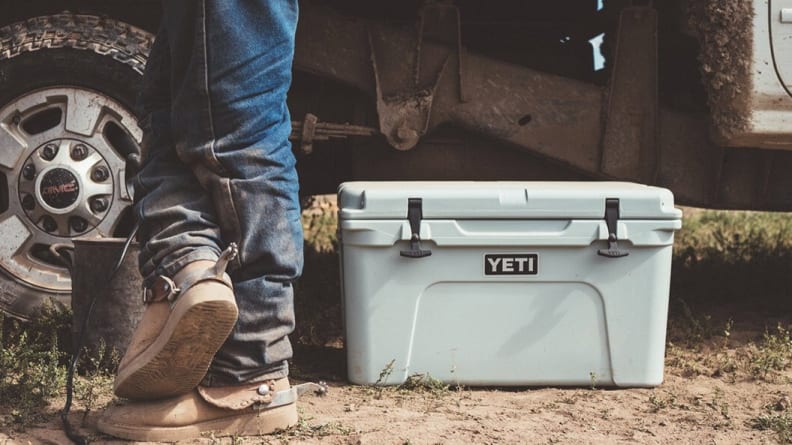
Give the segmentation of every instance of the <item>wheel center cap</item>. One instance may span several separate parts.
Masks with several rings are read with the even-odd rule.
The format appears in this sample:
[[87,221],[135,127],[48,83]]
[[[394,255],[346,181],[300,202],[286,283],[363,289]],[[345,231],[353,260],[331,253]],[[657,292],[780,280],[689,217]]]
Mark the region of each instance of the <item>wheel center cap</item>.
[[75,175],[67,169],[61,168],[54,168],[47,172],[41,180],[39,190],[41,196],[45,203],[53,208],[59,209],[63,209],[73,204],[77,199],[79,195],[79,183]]

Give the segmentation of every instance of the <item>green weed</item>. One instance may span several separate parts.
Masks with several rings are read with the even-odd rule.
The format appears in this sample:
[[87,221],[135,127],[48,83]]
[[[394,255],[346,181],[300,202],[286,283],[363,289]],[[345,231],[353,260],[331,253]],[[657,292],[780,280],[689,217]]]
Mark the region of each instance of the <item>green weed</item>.
[[398,386],[399,391],[410,391],[427,392],[436,395],[444,395],[449,393],[449,386],[443,382],[431,376],[427,373],[422,374],[414,374],[408,377],[405,382]]
[[768,377],[771,373],[788,369],[792,363],[792,338],[789,330],[778,324],[775,334],[765,331],[761,344],[752,355],[750,359],[750,372],[754,377],[763,379]]
[[675,395],[669,393],[664,397],[654,392],[649,396],[650,412],[656,413],[670,407],[673,407],[677,405],[677,399]]
[[101,339],[98,349],[95,354],[85,354],[74,381],[74,395],[76,400],[80,402],[84,409],[83,416],[83,422],[89,413],[100,405],[101,397],[111,397],[112,391],[112,385],[119,360],[119,353],[114,349],[107,346]]
[[338,422],[332,422],[317,424],[311,423],[312,417],[304,415],[298,407],[299,418],[298,423],[294,426],[286,430],[280,432],[275,436],[284,443],[292,443],[295,439],[316,438],[320,438],[328,436],[339,435],[347,436],[356,432],[353,428],[348,427]]
[[338,226],[337,221],[336,206],[329,200],[322,197],[316,197],[312,206],[304,211],[301,216],[304,235],[307,244],[314,250],[320,253],[333,252],[337,251],[338,244],[337,237]]
[[381,370],[375,385],[380,385],[385,384],[387,380],[391,374],[393,370],[395,359],[392,359],[389,363],[385,365],[385,367]]
[[59,338],[58,333],[63,326],[59,323],[62,319],[55,308],[49,305],[44,307],[40,316],[29,323],[23,323],[0,315],[2,326],[0,333],[0,400],[13,400],[10,410],[13,426],[21,429],[44,419],[44,410],[51,399],[61,393],[65,381],[66,369],[64,365],[67,355],[59,350]]
[[792,417],[789,412],[785,412],[779,413],[768,413],[762,414],[754,418],[750,421],[750,425],[755,429],[760,430],[768,430],[776,433],[779,441],[781,443],[787,444],[792,443]]
[[[671,314],[669,320],[669,337],[672,341],[688,345],[696,345],[715,336],[724,332],[718,329],[709,314],[696,314],[683,299],[675,299],[672,303],[670,309]],[[731,324],[728,324],[727,330],[731,330]]]
[[725,399],[725,395],[721,389],[716,388],[712,399],[708,402],[708,406],[717,412],[725,419],[729,422],[731,419],[729,411],[729,405]]
[[590,382],[590,388],[591,390],[595,390],[597,389],[598,377],[596,373],[592,371],[593,372],[589,372]]

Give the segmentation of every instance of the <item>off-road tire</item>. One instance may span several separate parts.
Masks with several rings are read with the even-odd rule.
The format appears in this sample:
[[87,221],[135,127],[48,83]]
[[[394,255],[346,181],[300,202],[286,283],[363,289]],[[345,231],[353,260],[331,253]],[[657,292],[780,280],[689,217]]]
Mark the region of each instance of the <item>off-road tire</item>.
[[[139,88],[146,60],[153,41],[153,35],[144,30],[112,19],[86,15],[64,13],[55,15],[36,17],[0,28],[0,109],[27,94],[44,89],[66,87],[92,91],[121,105],[134,116],[136,94]],[[68,306],[70,299],[70,282],[57,288],[42,286],[32,279],[27,280],[0,268],[0,310],[19,318],[27,319],[34,315],[48,299],[52,299],[59,305]],[[0,201],[12,200],[7,182],[0,179]],[[8,202],[0,202],[0,210],[8,210]],[[108,236],[113,234],[94,232],[92,236]],[[21,156],[16,168],[25,160]],[[0,248],[4,241],[0,235]]]

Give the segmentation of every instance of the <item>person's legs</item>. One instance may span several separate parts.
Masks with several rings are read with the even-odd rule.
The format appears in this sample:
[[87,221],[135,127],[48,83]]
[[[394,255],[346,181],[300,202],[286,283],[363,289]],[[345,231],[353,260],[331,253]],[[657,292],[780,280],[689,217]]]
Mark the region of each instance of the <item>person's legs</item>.
[[[176,281],[176,286],[185,287],[184,278],[213,267],[219,255],[220,232],[211,198],[202,189],[196,177],[178,157],[174,147],[171,111],[171,89],[172,53],[168,36],[170,29],[163,23],[151,52],[144,78],[144,88],[140,96],[140,104],[145,116],[141,123],[144,132],[142,169],[135,178],[136,211],[141,225],[141,266],[147,289],[162,289],[163,281],[155,281],[160,274]],[[189,289],[184,289],[175,301],[153,299],[147,303],[146,308],[119,366],[114,387],[117,396],[134,399],[152,399],[176,395],[192,390],[204,376],[213,356],[226,338],[237,319],[237,310],[229,279],[221,274],[219,280],[200,275],[204,279]]]
[[[217,260],[220,251],[232,242],[239,245],[239,254],[231,264],[231,276],[240,316],[229,337],[219,350],[202,384],[208,386],[236,385],[227,389],[246,393],[245,415],[256,406],[267,408],[266,396],[255,382],[267,382],[264,386],[272,389],[286,385],[287,361],[292,355],[287,336],[294,328],[292,284],[302,269],[302,238],[295,162],[288,139],[292,127],[285,101],[290,81],[297,12],[297,0],[168,0],[164,4],[162,47],[167,48],[169,113],[152,112],[148,132],[156,135],[156,117],[162,118],[162,142],[155,144],[137,180],[136,208],[141,221],[141,268],[146,286],[154,284],[159,276],[175,277],[186,265]],[[196,416],[230,415],[216,412],[228,397],[221,387],[222,398],[209,388],[164,403],[169,406],[185,402],[198,407]],[[100,428],[112,434],[120,432],[117,418],[130,419],[129,411],[109,412]],[[142,413],[154,406],[150,403],[131,407],[139,431]],[[296,421],[294,406],[280,418],[280,424]],[[205,420],[185,418],[184,422],[207,424]],[[171,431],[175,426],[155,426]]]
[[[288,374],[287,361],[293,353],[287,336],[294,328],[293,292],[292,283],[302,271],[302,232],[295,161],[288,138],[292,130],[286,97],[290,84],[297,16],[297,0],[238,0],[234,1],[205,1],[203,10],[205,41],[194,43],[190,65],[204,63],[205,70],[196,65],[175,90],[173,106],[174,128],[185,131],[177,137],[176,147],[182,159],[194,166],[195,174],[213,197],[224,242],[235,242],[240,246],[237,267],[231,273],[240,313],[239,319],[229,339],[218,352],[203,384],[222,385],[281,378]],[[190,115],[179,110],[209,110],[206,116]],[[205,126],[195,127],[195,119],[206,119]]]
[[167,69],[147,70],[145,100],[154,104],[166,87],[152,88],[150,84],[162,82],[154,76],[159,73],[168,77],[167,94],[170,113],[155,120],[159,111],[153,112],[148,133],[161,139],[152,148],[137,181],[137,209],[141,222],[141,269],[147,286],[160,274],[171,278],[185,265],[197,260],[216,260],[220,251],[232,242],[239,244],[239,255],[232,265],[231,276],[240,312],[239,319],[229,339],[218,352],[203,384],[220,385],[285,377],[291,349],[287,336],[294,328],[292,285],[302,269],[302,237],[295,161],[288,138],[292,128],[285,98],[289,86],[298,8],[295,0],[217,1],[172,0],[164,3],[163,29],[158,39],[165,38]]

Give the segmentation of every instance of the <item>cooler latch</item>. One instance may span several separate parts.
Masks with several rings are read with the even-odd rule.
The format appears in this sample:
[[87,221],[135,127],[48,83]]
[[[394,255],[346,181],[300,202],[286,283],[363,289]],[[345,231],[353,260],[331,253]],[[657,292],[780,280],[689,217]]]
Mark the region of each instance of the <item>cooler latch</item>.
[[431,250],[424,250],[421,246],[420,231],[422,216],[422,198],[408,198],[408,213],[407,217],[409,222],[411,231],[410,248],[409,250],[402,250],[400,253],[401,256],[411,258],[420,258],[429,256],[432,254]]
[[598,249],[598,255],[613,258],[623,257],[629,255],[629,252],[619,249],[618,244],[617,231],[619,216],[619,199],[613,198],[606,198],[605,218],[608,230],[608,249]]

